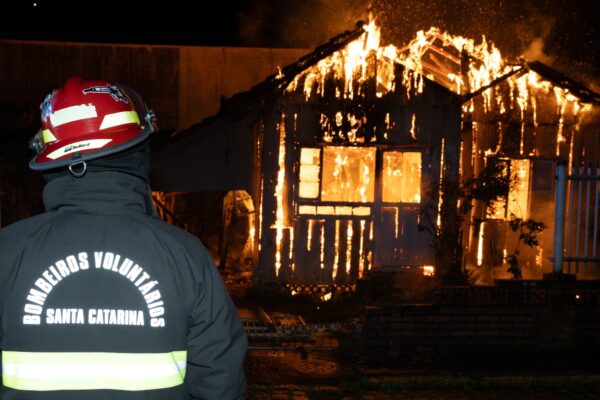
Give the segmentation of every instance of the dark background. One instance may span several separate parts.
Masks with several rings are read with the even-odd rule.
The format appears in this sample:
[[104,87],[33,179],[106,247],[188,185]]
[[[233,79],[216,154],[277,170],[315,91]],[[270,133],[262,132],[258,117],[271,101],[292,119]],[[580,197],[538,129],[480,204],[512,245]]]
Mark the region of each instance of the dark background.
[[[356,21],[368,19],[371,12],[382,27],[384,44],[392,43],[398,46],[408,43],[421,30],[436,26],[452,34],[474,38],[478,43],[484,38],[494,42],[506,58],[511,59],[523,55],[529,60],[540,60],[599,92],[600,62],[600,14],[594,10],[596,3],[590,0],[532,0],[528,1],[506,0],[374,0],[370,3],[363,0],[223,0],[214,2],[171,0],[162,2],[130,0],[78,1],[45,0],[18,1],[3,1],[0,10],[0,39],[17,39],[21,40],[219,46],[286,47],[312,49],[344,31],[354,29]],[[15,132],[0,122],[0,135],[3,139],[0,149],[0,226],[42,211],[40,195],[43,184],[40,174],[27,170],[27,161],[32,155],[27,148],[27,140],[35,132]],[[10,63],[11,59],[1,59],[1,63]],[[34,60],[44,65],[45,59]],[[12,79],[1,75],[0,79]]]
[[381,23],[385,38],[397,45],[405,44],[420,30],[435,26],[454,34],[459,34],[481,40],[482,35],[497,44],[503,54],[511,58],[525,54],[529,60],[540,59],[576,79],[594,87],[600,72],[600,61],[598,56],[600,16],[594,9],[597,2],[590,0],[532,0],[528,1],[508,0],[374,0],[370,3],[363,0],[225,0],[212,2],[172,0],[161,2],[130,0],[80,1],[39,0],[3,3],[0,38],[68,41],[226,46],[285,47],[313,48],[345,30],[352,29],[357,20],[366,19],[371,12]]

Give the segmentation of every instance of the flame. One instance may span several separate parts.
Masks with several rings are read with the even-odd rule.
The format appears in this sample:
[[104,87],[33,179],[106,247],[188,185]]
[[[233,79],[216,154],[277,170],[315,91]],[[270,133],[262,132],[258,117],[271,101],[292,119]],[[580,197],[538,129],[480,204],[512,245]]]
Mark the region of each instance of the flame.
[[282,114],[281,122],[278,124],[279,136],[279,144],[278,165],[277,184],[275,189],[276,207],[276,222],[270,227],[276,229],[276,243],[275,268],[276,276],[279,276],[281,265],[281,251],[283,235],[283,230],[287,228],[284,217],[284,197],[283,193],[285,177],[285,141],[286,137],[285,126],[285,114]]
[[352,242],[353,230],[352,225],[352,221],[348,221],[347,228],[347,241],[346,262],[346,273],[348,274],[350,270],[351,266],[351,262]]
[[430,277],[434,276],[435,272],[435,267],[431,265],[425,265],[421,267],[424,276],[430,276]]
[[417,141],[416,132],[416,116],[413,112],[411,119],[411,125],[410,134],[411,138],[415,141]]
[[484,228],[485,222],[481,222],[479,230],[479,234],[477,246],[477,266],[481,266],[482,265],[483,257],[483,238]]
[[[303,79],[304,83],[302,89],[307,100],[315,93],[323,96],[326,78],[330,76],[337,80],[343,80],[344,85],[342,90],[336,89],[336,97],[341,97],[345,99],[353,99],[356,95],[360,95],[360,83],[370,78],[369,73],[376,73],[377,91],[377,96],[380,97],[394,88],[394,62],[397,58],[397,49],[393,46],[380,47],[380,29],[373,19],[369,24],[363,26],[364,32],[360,37],[350,43],[342,49],[325,58],[321,59],[317,64],[298,75],[286,89],[288,91],[295,91]],[[368,68],[373,61],[377,68]],[[359,92],[355,93],[357,87]],[[368,72],[372,70],[376,72]]]
[[366,221],[361,219],[360,224],[360,234],[359,255],[359,279],[362,279],[364,271],[364,267],[365,267],[363,251],[364,251],[364,233]]
[[321,224],[320,233],[320,266],[323,271],[324,268],[324,253],[325,239],[324,224],[325,223]]
[[308,220],[308,227],[307,240],[306,247],[308,252],[310,252],[311,249],[312,233],[313,226],[314,220]]
[[[497,85],[482,92],[484,111],[488,112],[496,108],[501,115],[518,107],[522,122],[525,118],[525,111],[532,107],[534,126],[537,126],[536,95],[540,93],[549,93],[553,89],[557,103],[557,113],[563,114],[568,107],[576,114],[590,109],[567,91],[543,80],[523,62],[510,63],[505,60],[497,47],[483,36],[479,43],[470,38],[450,34],[435,27],[417,32],[416,37],[402,48],[382,44],[380,29],[373,20],[363,26],[364,32],[361,36],[298,75],[287,87],[286,92],[295,91],[303,81],[302,90],[308,100],[313,94],[324,95],[325,81],[329,78],[343,82],[343,87],[336,87],[336,97],[351,99],[358,95],[363,95],[360,83],[373,78],[376,83],[376,96],[381,97],[395,88],[394,64],[404,65],[401,80],[408,97],[423,92],[424,76],[459,94],[472,93],[491,84],[494,80],[512,72],[517,72],[506,79],[510,90],[506,99]],[[464,105],[463,112],[472,113],[474,104],[470,101]],[[416,137],[411,129],[411,136]]]
[[333,268],[332,275],[334,277],[336,277],[338,272],[339,256],[339,251],[340,229],[340,220],[336,220],[335,237],[335,243],[334,247],[335,255]]

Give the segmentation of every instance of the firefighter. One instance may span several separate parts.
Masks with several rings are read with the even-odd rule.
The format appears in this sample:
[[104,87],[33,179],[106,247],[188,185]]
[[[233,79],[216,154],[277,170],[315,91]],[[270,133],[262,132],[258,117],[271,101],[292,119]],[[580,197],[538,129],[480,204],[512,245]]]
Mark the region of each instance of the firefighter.
[[195,237],[158,219],[153,207],[148,181],[149,163],[148,137],[156,128],[156,118],[133,88],[104,81],[73,77],[46,97],[41,106],[42,128],[30,143],[37,153],[29,165],[33,170],[42,171],[46,180],[43,196],[46,212],[0,230],[0,340],[2,352],[2,399],[233,399],[244,398],[245,378],[242,365],[247,347],[247,340],[235,308],[207,251]]

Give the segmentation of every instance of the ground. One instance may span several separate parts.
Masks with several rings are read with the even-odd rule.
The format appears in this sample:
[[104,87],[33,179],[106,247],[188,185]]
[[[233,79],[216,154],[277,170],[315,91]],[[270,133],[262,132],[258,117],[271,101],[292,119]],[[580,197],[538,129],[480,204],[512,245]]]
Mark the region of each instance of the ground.
[[300,334],[291,334],[288,338],[262,339],[252,336],[245,366],[248,383],[248,399],[302,400],[307,399],[353,399],[370,400],[380,399],[425,400],[450,399],[479,400],[484,396],[486,400],[525,399],[539,400],[578,399],[600,399],[600,365],[595,359],[583,361],[577,358],[564,359],[559,356],[545,359],[515,355],[503,359],[495,355],[476,355],[460,360],[445,358],[426,349],[417,349],[404,357],[401,365],[387,365],[385,358],[373,363],[364,345],[359,322],[362,311],[367,303],[387,300],[361,297],[351,295],[338,301],[322,303],[310,296],[284,296],[275,292],[257,292],[251,285],[251,270],[249,265],[236,265],[221,272],[244,321],[259,320],[260,309],[270,315],[301,315],[310,331],[310,340]]

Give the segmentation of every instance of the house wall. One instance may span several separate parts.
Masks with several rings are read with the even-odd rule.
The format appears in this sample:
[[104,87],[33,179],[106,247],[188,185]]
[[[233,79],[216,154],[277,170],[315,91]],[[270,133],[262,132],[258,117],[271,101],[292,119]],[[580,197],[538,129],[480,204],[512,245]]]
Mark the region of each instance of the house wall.
[[[470,226],[470,232],[465,244],[468,248],[467,262],[480,283],[490,283],[496,278],[510,278],[505,258],[519,249],[519,261],[526,279],[537,279],[552,269],[554,226],[555,167],[558,160],[562,160],[572,167],[571,174],[576,174],[579,167],[590,168],[592,175],[600,175],[600,122],[596,107],[587,111],[575,110],[571,104],[561,105],[553,91],[533,91],[527,101],[527,107],[523,113],[517,102],[508,100],[509,86],[504,83],[496,87],[491,103],[485,104],[485,96],[479,96],[473,100],[473,113],[467,116],[463,128],[462,172],[465,179],[482,171],[488,157],[498,157],[515,160],[529,160],[530,164],[527,186],[529,198],[525,212],[517,217],[530,218],[545,224],[547,228],[538,235],[539,246],[529,247],[519,242],[518,233],[511,230],[508,224],[511,215],[490,218],[481,202],[475,202],[471,217],[477,221]],[[593,193],[586,199],[588,188],[575,184],[570,188],[575,200],[582,197],[582,203],[569,211],[575,222],[577,213],[585,214],[586,201],[591,211],[595,210]],[[573,224],[567,227],[566,235],[575,238],[578,228]],[[498,96],[504,98],[505,109],[501,112],[497,100]],[[593,236],[593,231],[589,231],[579,233]],[[583,255],[583,240],[578,253]],[[587,254],[592,254],[593,249],[589,248]]]
[[[294,93],[283,95],[265,119],[262,179],[262,194],[261,249],[259,262],[254,275],[255,283],[286,282],[314,285],[351,284],[366,276],[370,268],[383,268],[415,267],[433,263],[434,255],[429,235],[418,230],[418,210],[425,201],[437,202],[437,198],[425,199],[430,183],[439,181],[442,144],[444,138],[445,173],[457,179],[460,144],[460,109],[454,95],[435,83],[427,82],[423,93],[409,97],[399,83],[399,89],[380,98],[373,97],[350,100],[314,96],[307,100],[300,94]],[[321,148],[329,146],[347,146],[353,148],[376,147],[375,200],[365,203],[329,202],[299,198],[299,186],[300,150],[306,146]],[[421,203],[383,203],[380,195],[382,182],[382,150],[417,151],[422,153]],[[302,205],[333,207],[341,206],[370,208],[369,215],[322,213],[311,215],[299,211]],[[352,139],[347,134],[351,127],[346,121],[349,113],[366,122],[357,129],[356,138]],[[337,112],[342,112],[344,123],[338,127],[335,122]],[[284,185],[281,187],[279,174],[283,165]],[[386,212],[394,212],[399,217],[387,219]],[[341,131],[343,137],[329,138]],[[279,199],[275,192],[282,188]],[[286,152],[280,160],[280,150]],[[324,118],[330,123],[324,124]]]

